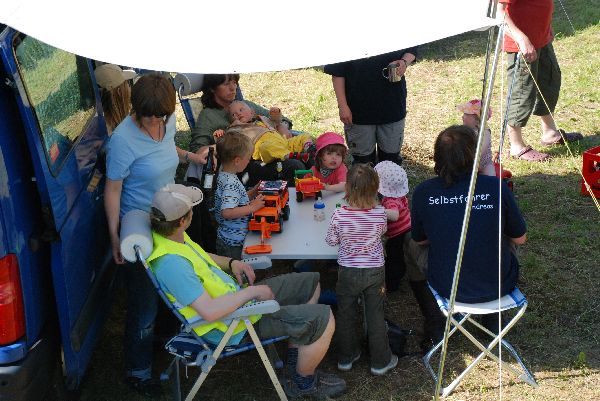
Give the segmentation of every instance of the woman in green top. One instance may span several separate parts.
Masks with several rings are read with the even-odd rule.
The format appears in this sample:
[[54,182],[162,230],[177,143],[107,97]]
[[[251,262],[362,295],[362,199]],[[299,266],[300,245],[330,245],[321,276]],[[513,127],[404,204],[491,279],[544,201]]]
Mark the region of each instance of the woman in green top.
[[[227,128],[230,124],[228,109],[231,104],[236,98],[239,78],[239,74],[206,74],[204,78],[201,100],[203,108],[197,119],[196,126],[191,132],[190,151],[197,153],[202,153],[206,152],[205,148],[215,144],[213,136],[214,131]],[[248,185],[252,185],[260,180],[272,180],[277,178],[276,163],[271,163],[261,167],[260,162],[250,163],[247,170],[249,177]],[[291,159],[283,162],[282,176],[293,182],[294,170],[307,168],[300,160]],[[269,110],[250,101],[244,100],[258,115],[269,117]],[[290,120],[284,117],[281,121],[291,128],[292,124]]]

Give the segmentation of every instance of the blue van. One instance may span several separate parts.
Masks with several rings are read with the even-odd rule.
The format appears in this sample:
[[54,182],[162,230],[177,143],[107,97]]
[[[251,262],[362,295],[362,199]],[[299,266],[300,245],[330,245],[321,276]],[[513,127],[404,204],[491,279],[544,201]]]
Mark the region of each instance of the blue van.
[[101,330],[116,272],[111,256],[103,203],[105,160],[103,150],[107,134],[91,60],[55,48],[0,24],[0,400],[41,400],[54,372],[62,372],[67,388],[76,388],[80,383]]

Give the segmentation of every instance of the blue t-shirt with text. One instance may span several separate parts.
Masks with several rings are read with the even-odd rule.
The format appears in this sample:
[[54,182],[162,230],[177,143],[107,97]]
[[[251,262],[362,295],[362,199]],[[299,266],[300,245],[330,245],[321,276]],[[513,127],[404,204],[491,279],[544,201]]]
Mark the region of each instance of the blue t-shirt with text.
[[[498,298],[498,253],[499,233],[501,233],[501,266],[500,270],[501,296],[508,294],[515,286],[518,278],[519,266],[511,247],[510,238],[517,238],[526,234],[526,224],[519,210],[513,195],[506,184],[502,182],[502,202],[499,206],[499,181],[496,177],[479,176],[476,185],[463,257],[456,301],[471,303],[484,302]],[[440,177],[422,182],[414,191],[411,210],[412,236],[415,241],[429,240],[428,279],[430,285],[441,295],[449,299],[467,199],[470,177],[466,175],[453,185],[447,188]],[[499,231],[499,212],[501,207],[501,227]]]

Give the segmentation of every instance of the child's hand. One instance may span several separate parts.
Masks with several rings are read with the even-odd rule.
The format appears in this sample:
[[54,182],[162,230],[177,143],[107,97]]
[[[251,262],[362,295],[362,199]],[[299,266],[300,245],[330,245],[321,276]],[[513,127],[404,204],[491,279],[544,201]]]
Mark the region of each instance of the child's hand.
[[261,183],[257,183],[254,187],[248,190],[247,193],[250,198],[254,198],[258,193],[258,188],[260,184]]
[[220,129],[216,130],[215,130],[213,134],[213,139],[214,137],[215,141],[219,138],[221,138],[224,134],[224,130]]
[[262,194],[258,194],[249,204],[251,212],[252,213],[253,213],[265,206],[264,196]]

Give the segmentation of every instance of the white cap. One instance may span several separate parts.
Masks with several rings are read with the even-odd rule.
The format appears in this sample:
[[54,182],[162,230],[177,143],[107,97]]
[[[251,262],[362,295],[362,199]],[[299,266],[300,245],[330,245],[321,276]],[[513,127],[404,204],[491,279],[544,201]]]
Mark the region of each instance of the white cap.
[[179,184],[170,184],[158,190],[155,194],[152,201],[152,207],[161,212],[164,216],[164,221],[174,221],[186,215],[192,207],[202,202],[203,198],[203,194],[199,188],[192,186],[187,186]]

